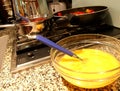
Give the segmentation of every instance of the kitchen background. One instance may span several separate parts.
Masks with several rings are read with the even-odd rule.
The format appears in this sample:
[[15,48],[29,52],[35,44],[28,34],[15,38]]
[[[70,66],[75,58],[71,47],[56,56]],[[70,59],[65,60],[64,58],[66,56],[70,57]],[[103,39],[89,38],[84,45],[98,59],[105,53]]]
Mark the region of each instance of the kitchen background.
[[[72,7],[72,8],[81,7],[95,5],[104,5],[108,7],[109,9],[110,14],[111,14],[113,25],[117,27],[120,27],[120,11],[119,6],[120,0],[58,0],[59,1],[65,2],[70,4],[67,4],[67,8],[71,8]],[[12,15],[11,8],[7,7],[11,4],[8,3],[13,0],[2,0],[4,4],[4,8],[6,5],[6,7],[7,12],[9,9],[9,15]],[[45,0],[49,3],[53,2],[53,0],[47,0]],[[5,18],[0,18],[3,19],[4,19],[4,23],[3,21],[4,24],[7,20],[5,22]],[[0,7],[2,7],[2,3],[0,3],[1,4]],[[10,21],[6,22],[9,23],[9,22]],[[10,20],[12,19],[11,17]],[[56,0],[54,0],[55,2]],[[72,5],[71,4],[72,2]],[[1,9],[2,11],[2,8]]]
[[120,0],[73,0],[72,3],[72,8],[81,7],[85,6],[98,5],[104,5],[108,7],[109,9],[110,14],[112,19],[113,25],[117,27],[120,27]]

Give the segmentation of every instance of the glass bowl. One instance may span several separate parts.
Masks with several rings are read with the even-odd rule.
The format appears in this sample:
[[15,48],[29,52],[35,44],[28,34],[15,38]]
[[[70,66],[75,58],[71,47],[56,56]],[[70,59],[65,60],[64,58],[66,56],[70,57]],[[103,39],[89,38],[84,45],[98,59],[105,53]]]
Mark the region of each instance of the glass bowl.
[[[98,34],[77,34],[79,35],[75,35],[68,37],[64,38],[56,43],[63,47],[68,49],[68,50],[72,51],[78,55],[79,52],[79,56],[84,60],[79,60],[69,56],[53,48],[51,48],[50,54],[53,65],[57,72],[67,81],[76,86],[84,88],[98,88],[106,86],[112,83],[119,78],[120,74],[120,49],[119,51],[120,45],[120,41],[117,39],[109,36]],[[83,52],[84,49],[85,51],[86,49],[85,54],[81,53]],[[77,50],[83,50],[79,51]],[[109,58],[108,56],[109,54]],[[93,51],[90,51],[91,50]]]

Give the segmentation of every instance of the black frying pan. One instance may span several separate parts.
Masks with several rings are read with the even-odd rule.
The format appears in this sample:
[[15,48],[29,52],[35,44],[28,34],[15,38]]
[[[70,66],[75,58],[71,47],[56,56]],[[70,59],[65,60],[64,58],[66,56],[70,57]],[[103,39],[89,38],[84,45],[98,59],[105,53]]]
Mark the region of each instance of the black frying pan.
[[[69,9],[55,13],[53,17],[56,18],[61,18],[63,19],[61,20],[66,19],[66,16],[71,24],[72,25],[81,25],[79,26],[93,25],[94,24],[103,22],[106,17],[108,13],[108,7],[104,6],[89,6],[85,7],[82,7]],[[87,13],[79,15],[72,15],[71,17],[71,13],[74,12],[80,11],[84,12],[86,9],[90,9],[94,10],[94,13]],[[59,17],[58,15],[60,12],[62,16]]]

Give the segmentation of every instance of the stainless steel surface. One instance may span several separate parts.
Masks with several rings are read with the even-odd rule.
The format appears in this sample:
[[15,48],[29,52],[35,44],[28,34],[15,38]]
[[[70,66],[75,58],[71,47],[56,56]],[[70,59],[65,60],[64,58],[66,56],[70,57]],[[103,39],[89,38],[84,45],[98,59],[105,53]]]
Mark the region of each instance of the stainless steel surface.
[[[50,53],[50,47],[47,46],[38,41],[33,39],[29,40],[25,39],[27,40],[25,41],[20,42],[21,40],[18,41],[17,48],[18,49],[17,52],[17,62],[16,66],[17,68],[15,69],[20,70],[22,66],[22,68],[26,68],[32,65],[34,65],[38,63],[43,62],[48,59],[50,60],[49,51]],[[97,25],[97,28],[90,28],[90,27],[83,29],[85,28],[75,28],[70,30],[70,29],[54,30],[49,31],[48,30],[47,35],[43,35],[46,37],[50,39],[50,40],[57,41],[65,37],[77,34],[90,33],[97,33],[111,36],[115,37],[119,39],[120,37],[120,29],[113,26],[108,25],[104,24],[103,25],[99,25],[99,28]],[[95,32],[94,29],[95,29],[99,30]],[[102,31],[99,31],[100,30]]]
[[5,28],[14,27],[16,25],[14,24],[6,24],[4,25],[0,25],[0,28]]
[[48,13],[48,12],[46,0],[14,0],[14,8],[15,14],[18,13],[24,17],[26,17],[30,19],[39,18],[40,17],[44,17],[49,14]]

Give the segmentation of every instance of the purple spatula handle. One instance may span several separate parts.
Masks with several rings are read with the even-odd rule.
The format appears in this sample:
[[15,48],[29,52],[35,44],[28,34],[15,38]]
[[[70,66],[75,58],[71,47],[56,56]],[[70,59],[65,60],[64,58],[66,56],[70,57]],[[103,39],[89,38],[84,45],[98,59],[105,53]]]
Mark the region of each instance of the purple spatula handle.
[[70,51],[62,47],[50,40],[40,35],[36,35],[36,39],[47,45],[60,51],[64,53],[70,55],[68,56],[73,56],[75,54]]

